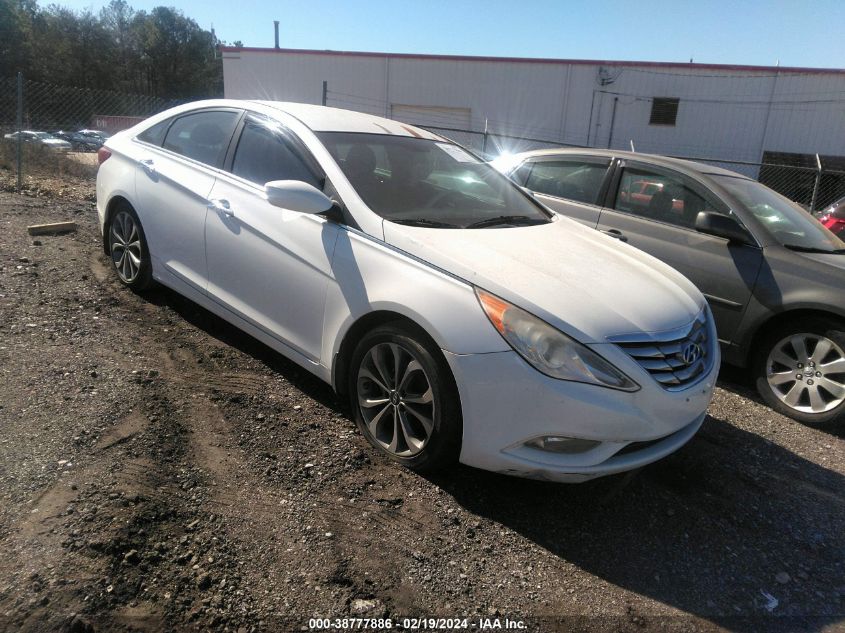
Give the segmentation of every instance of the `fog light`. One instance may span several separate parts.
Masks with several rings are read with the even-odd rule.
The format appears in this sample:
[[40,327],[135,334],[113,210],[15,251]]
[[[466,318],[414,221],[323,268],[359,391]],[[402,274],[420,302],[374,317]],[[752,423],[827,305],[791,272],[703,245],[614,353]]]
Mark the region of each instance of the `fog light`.
[[526,445],[530,447],[552,452],[570,454],[574,454],[586,452],[598,446],[601,442],[592,440],[554,436],[546,436],[527,441]]

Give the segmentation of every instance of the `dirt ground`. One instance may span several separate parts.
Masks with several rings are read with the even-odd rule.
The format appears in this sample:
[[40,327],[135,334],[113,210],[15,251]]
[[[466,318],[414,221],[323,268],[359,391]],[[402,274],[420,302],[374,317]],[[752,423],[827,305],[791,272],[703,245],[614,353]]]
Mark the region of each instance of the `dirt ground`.
[[[30,189],[26,195],[0,192],[0,629],[8,631],[115,631],[206,630],[238,632],[308,630],[310,617],[394,618],[394,629],[407,617],[468,617],[468,630],[479,630],[484,622],[520,621],[529,630],[845,631],[845,444],[841,425],[822,430],[804,427],[765,408],[741,382],[722,382],[701,432],[682,451],[634,474],[577,485],[558,485],[510,478],[465,468],[427,479],[395,467],[367,447],[330,388],[219,319],[164,288],[139,296],[120,287],[100,246],[90,181]],[[28,237],[26,225],[68,219],[78,222],[78,232],[58,236]]]

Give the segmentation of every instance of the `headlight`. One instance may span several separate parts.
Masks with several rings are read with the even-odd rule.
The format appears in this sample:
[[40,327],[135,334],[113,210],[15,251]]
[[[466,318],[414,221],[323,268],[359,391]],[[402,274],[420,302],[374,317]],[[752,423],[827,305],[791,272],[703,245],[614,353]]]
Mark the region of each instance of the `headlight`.
[[536,369],[546,375],[558,379],[599,385],[626,391],[637,391],[640,386],[607,361],[587,347],[527,312],[483,290],[476,288],[476,295],[489,320],[511,347]]

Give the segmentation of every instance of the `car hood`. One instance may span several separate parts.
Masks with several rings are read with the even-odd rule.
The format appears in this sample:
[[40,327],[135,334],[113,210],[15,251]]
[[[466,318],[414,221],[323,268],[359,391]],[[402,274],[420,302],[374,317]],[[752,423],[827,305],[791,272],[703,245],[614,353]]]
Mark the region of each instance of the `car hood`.
[[820,253],[796,253],[801,257],[833,267],[841,270],[845,270],[845,254],[838,254],[830,253],[832,254]]
[[700,292],[680,273],[645,253],[567,218],[559,218],[548,224],[523,227],[475,229],[431,229],[384,222],[385,240],[391,245],[518,305],[584,343],[606,343],[608,337],[644,332],[659,332],[684,327],[703,309],[705,302]]

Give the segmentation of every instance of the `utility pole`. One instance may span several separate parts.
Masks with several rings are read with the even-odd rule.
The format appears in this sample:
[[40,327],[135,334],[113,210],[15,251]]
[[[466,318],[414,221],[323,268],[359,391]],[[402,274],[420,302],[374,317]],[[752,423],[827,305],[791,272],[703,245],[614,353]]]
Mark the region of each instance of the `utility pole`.
[[327,82],[325,79],[322,83],[322,105],[325,106],[327,105]]

